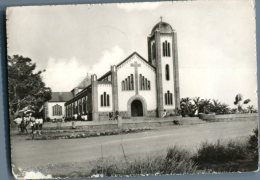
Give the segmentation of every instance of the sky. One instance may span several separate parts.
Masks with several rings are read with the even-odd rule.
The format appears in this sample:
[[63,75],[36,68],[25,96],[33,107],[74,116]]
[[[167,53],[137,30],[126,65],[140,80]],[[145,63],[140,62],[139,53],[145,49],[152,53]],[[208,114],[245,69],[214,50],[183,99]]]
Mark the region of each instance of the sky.
[[146,59],[148,55],[147,46],[147,37],[151,32],[154,25],[160,21],[160,15],[164,21],[170,24],[177,33],[178,43],[178,53],[180,80],[180,91],[181,97],[196,97],[217,99],[232,106],[236,94],[241,93],[244,97],[252,100],[251,104],[257,106],[257,93],[255,22],[255,15],[254,2],[250,0],[221,0],[203,1],[190,1],[166,2],[83,5],[36,6],[18,7],[12,7],[7,10],[7,31],[8,55],[20,55],[31,58],[39,70],[45,69],[43,78],[47,86],[51,87],[53,91],[69,91],[89,74],[96,73],[99,77],[110,69],[110,65],[117,64],[135,51]]

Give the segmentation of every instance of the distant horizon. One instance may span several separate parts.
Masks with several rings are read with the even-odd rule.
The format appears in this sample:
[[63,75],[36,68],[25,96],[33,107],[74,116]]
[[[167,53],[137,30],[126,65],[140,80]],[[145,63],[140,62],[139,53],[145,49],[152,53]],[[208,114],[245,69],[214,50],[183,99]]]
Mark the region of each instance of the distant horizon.
[[255,19],[254,4],[252,0],[242,1],[231,0],[227,2],[221,0],[219,1],[166,2],[105,4],[99,5],[72,5],[17,7],[8,8],[7,13],[8,53],[11,57],[16,54],[32,59],[39,70],[46,69],[43,75],[44,82],[55,92],[69,92],[83,80],[86,76],[95,73],[98,77],[110,70],[110,65],[118,64],[135,51],[147,60],[147,38],[155,24],[160,21],[160,16],[177,31],[180,80],[180,92],[181,98],[188,97],[192,98],[197,97],[212,99],[216,99],[233,107],[236,94],[241,93],[245,99],[251,99],[251,104],[257,107],[256,47],[255,32]]

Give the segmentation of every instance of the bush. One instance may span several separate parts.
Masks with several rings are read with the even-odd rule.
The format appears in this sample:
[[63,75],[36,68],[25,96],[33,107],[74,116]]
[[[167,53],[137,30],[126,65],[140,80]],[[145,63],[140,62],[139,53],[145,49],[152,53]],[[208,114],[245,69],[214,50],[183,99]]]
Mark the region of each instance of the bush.
[[253,135],[250,135],[248,142],[248,146],[247,148],[252,157],[255,162],[258,162],[258,155],[259,157],[258,150],[258,128],[257,128],[253,130]]
[[171,174],[176,173],[174,174],[187,173],[193,173],[195,172],[197,168],[191,158],[191,156],[189,152],[185,150],[179,149],[176,147],[172,147],[174,148],[170,148],[167,150],[167,154],[163,163],[162,169],[161,171],[165,174]]
[[258,166],[258,159],[257,136],[257,132],[255,129],[255,135],[250,136],[249,140],[244,143],[240,143],[232,141],[225,143],[220,143],[220,141],[214,144],[207,143],[203,143],[194,157],[192,158],[197,165],[198,165],[198,169],[205,170],[209,171],[210,170],[221,172],[253,171],[257,170]]
[[174,147],[168,149],[166,156],[161,155],[153,156],[148,156],[143,159],[136,159],[132,161],[128,161],[125,156],[125,160],[121,161],[113,159],[98,160],[91,171],[91,175],[96,175],[98,174],[104,176],[109,176],[132,175],[155,174],[173,174],[192,173],[196,172],[197,168],[193,162],[190,155],[187,151]]
[[199,164],[213,164],[224,163],[233,161],[238,160],[242,160],[247,158],[247,153],[245,144],[241,144],[231,141],[226,144],[224,143],[220,143],[220,141],[216,142],[218,143],[213,144],[207,143],[208,142],[202,144],[194,158],[195,162]]

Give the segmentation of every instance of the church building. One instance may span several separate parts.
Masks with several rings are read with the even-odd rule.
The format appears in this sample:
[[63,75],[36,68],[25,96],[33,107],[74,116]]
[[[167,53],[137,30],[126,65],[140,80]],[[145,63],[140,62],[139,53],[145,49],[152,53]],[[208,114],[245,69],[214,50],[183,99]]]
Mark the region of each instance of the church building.
[[116,65],[113,65],[109,71],[99,78],[94,74],[91,75],[91,81],[89,85],[65,103],[66,113],[66,118],[72,118],[76,115],[88,115],[93,121],[108,119],[109,112],[118,112],[122,118],[128,118],[138,116],[162,117],[165,109],[169,113],[176,114],[180,106],[179,74],[177,48],[177,34],[168,23],[161,21],[155,25],[147,39],[148,51],[148,61],[136,52],[133,53]]

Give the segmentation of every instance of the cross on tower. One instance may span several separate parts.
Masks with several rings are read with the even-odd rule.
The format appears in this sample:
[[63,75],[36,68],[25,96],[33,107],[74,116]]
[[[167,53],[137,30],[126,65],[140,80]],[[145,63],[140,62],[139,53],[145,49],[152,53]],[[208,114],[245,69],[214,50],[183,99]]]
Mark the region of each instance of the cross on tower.
[[135,90],[137,96],[138,93],[138,67],[142,66],[140,65],[142,64],[138,64],[136,61],[133,63],[131,63],[131,67],[134,67],[135,69]]
[[160,18],[161,23],[163,18],[161,15]]

